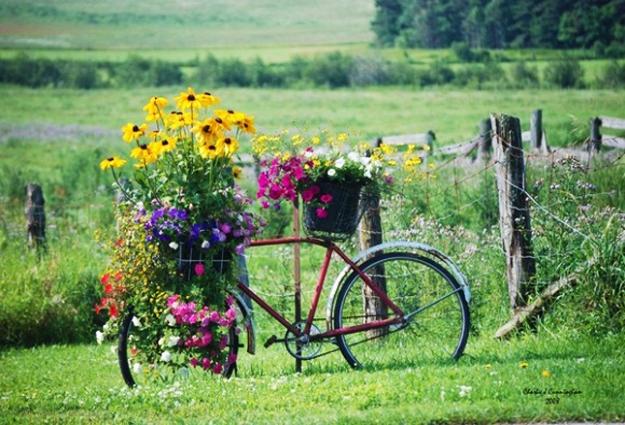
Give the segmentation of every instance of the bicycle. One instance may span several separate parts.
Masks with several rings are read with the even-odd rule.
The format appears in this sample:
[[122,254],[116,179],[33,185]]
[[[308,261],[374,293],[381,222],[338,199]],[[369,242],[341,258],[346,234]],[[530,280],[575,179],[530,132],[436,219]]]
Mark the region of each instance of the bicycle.
[[[247,335],[247,350],[251,355],[256,353],[255,331],[252,314],[242,296],[247,296],[286,330],[283,339],[273,335],[264,343],[266,348],[276,343],[283,343],[290,355],[300,360],[311,360],[339,350],[351,368],[411,365],[415,356],[428,356],[436,361],[441,358],[458,359],[466,346],[470,324],[469,302],[471,294],[467,280],[451,259],[432,247],[420,243],[400,241],[383,243],[370,248],[352,259],[331,240],[312,237],[286,237],[253,241],[251,247],[291,244],[309,244],[319,246],[326,249],[309,309],[304,320],[294,323],[282,315],[250,287],[240,282],[234,295],[239,310],[240,324]],[[118,352],[120,367],[126,383],[132,387],[136,384],[128,360],[128,341],[132,339],[133,316],[131,310],[123,321],[119,339]],[[334,282],[326,305],[325,330],[313,322],[334,253],[346,264]],[[240,335],[232,328],[229,340],[229,354],[238,355]],[[235,362],[222,372],[225,377],[230,377],[237,367]],[[321,352],[324,344],[332,346],[329,350]]]

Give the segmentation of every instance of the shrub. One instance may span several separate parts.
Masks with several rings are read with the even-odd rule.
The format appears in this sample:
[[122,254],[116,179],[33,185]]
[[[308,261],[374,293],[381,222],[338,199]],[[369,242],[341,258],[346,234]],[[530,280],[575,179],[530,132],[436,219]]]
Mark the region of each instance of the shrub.
[[583,76],[584,72],[580,64],[577,60],[568,58],[558,61],[548,65],[544,72],[544,81],[549,85],[562,88],[580,88],[584,86]]
[[617,88],[625,86],[625,63],[620,64],[616,61],[612,61],[607,64],[601,69],[600,74],[597,79],[597,83],[600,87],[611,88]]
[[358,56],[353,59],[351,68],[349,74],[349,79],[350,85],[355,86],[382,85],[390,83],[389,67],[385,60],[379,57],[371,56]]
[[511,70],[511,81],[514,86],[522,88],[531,87],[537,87],[539,83],[538,70],[534,67],[527,66],[524,61],[520,61],[515,63]]
[[215,82],[220,85],[246,87],[252,85],[252,79],[245,63],[238,59],[225,59],[219,63],[215,77]]
[[419,76],[420,86],[438,85],[442,85],[451,83],[455,79],[455,74],[453,70],[447,65],[439,61],[434,61],[430,66],[428,70],[420,72]]
[[350,70],[352,66],[352,58],[339,52],[334,52],[329,54],[317,57],[313,60],[309,62],[305,72],[305,77],[319,86],[328,86],[332,88],[345,87],[349,85],[349,80]]

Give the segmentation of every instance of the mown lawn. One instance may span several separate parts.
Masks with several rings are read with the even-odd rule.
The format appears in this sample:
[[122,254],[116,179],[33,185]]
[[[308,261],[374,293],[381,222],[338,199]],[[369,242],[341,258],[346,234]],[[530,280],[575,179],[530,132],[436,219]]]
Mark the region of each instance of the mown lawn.
[[7,423],[285,423],[473,423],[585,420],[625,420],[625,405],[621,402],[625,386],[621,378],[625,373],[624,336],[607,337],[599,340],[577,335],[555,337],[541,332],[540,337],[530,335],[507,342],[496,342],[485,336],[470,340],[465,356],[456,364],[421,362],[415,357],[413,367],[370,371],[350,371],[337,353],[320,363],[305,364],[303,374],[293,374],[293,360],[277,345],[267,350],[261,349],[253,363],[246,359],[239,376],[228,381],[196,373],[183,382],[154,384],[129,392],[124,386],[110,345],[47,346],[30,349],[11,349],[0,352],[0,422]]

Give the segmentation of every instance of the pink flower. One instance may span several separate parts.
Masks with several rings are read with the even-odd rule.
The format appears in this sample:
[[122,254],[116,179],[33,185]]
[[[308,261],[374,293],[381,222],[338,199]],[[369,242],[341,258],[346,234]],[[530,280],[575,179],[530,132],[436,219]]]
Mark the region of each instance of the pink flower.
[[320,198],[321,202],[327,204],[331,202],[333,198],[331,194],[322,194]]
[[315,195],[312,189],[313,188],[306,188],[302,193],[302,198],[304,202],[309,202],[313,199]]
[[210,366],[210,360],[208,358],[204,357],[202,360],[202,366],[204,369],[208,369]]
[[220,340],[219,345],[219,349],[222,350],[228,345],[228,337],[227,335],[223,335]]
[[223,367],[220,362],[215,362],[215,363],[212,370],[215,374],[219,374],[222,373],[223,369]]
[[318,218],[322,218],[322,219],[327,217],[328,215],[327,210],[324,208],[317,208],[316,211],[316,215]]
[[190,363],[192,367],[196,367],[197,366],[199,362],[198,359],[194,358],[191,358],[190,361]]
[[194,267],[194,271],[197,277],[198,276],[202,276],[205,272],[205,267],[203,263],[196,263]]
[[231,232],[231,226],[228,224],[226,223],[224,223],[220,225],[220,230],[225,234],[227,234]]

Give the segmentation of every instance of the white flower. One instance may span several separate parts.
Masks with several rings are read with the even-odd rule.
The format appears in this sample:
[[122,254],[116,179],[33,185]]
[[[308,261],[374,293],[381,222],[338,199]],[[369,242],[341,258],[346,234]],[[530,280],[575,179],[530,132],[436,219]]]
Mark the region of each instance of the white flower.
[[335,163],[335,167],[339,169],[343,168],[343,167],[345,164],[345,159],[341,157],[342,158],[337,159]]
[[459,396],[462,397],[468,396],[472,389],[472,387],[470,386],[461,385],[459,388]]
[[314,153],[311,151],[305,151],[304,156],[305,158],[310,159],[312,156],[313,158]]
[[336,175],[336,170],[332,168],[327,171],[328,176],[332,177]]
[[169,247],[173,249],[174,250],[178,249],[179,245],[174,241],[173,241],[169,243]]
[[371,162],[371,158],[370,157],[362,156],[361,158],[360,156],[360,161],[363,165],[367,165]]
[[206,240],[204,240],[201,245],[201,248],[206,249],[210,247],[210,242]]
[[134,363],[133,366],[133,372],[136,374],[140,374],[142,371],[142,367],[140,363]]
[[165,317],[165,320],[169,326],[175,326],[176,324],[176,320],[173,315],[169,314]]
[[161,346],[163,346],[165,343],[165,339],[166,338],[162,337],[158,340],[158,345]]
[[354,151],[348,153],[348,159],[355,162],[359,161],[360,157],[359,153]]
[[134,327],[139,328],[142,326],[140,321],[138,317],[134,316],[132,319],[132,323]]
[[172,357],[170,352],[169,351],[165,351],[161,354],[160,359],[163,362],[170,362]]
[[96,331],[96,340],[99,345],[103,343],[105,335],[100,331]]
[[176,336],[170,336],[168,340],[168,345],[169,347],[173,347],[177,345],[180,339],[180,337]]

